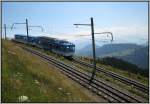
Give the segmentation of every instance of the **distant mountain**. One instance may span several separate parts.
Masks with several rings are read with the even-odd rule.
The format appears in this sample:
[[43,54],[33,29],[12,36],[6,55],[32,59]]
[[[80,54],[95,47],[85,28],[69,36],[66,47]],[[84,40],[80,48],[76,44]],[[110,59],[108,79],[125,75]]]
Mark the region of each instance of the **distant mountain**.
[[127,70],[128,71],[136,74],[139,73],[142,75],[147,76],[149,75],[148,70],[143,70],[140,68],[136,66],[138,65],[135,65],[126,61],[124,61],[124,60],[112,57],[107,57],[103,58],[100,58],[96,61],[99,63],[107,65],[110,65],[116,68],[118,68],[122,70]]
[[[96,46],[96,53],[97,57],[102,57],[115,55],[116,54],[121,55],[126,53],[127,55],[128,51],[132,51],[140,47],[143,47],[135,44],[107,44],[105,45],[101,46],[103,47]],[[79,55],[88,56],[92,56],[92,45],[88,45],[78,51],[76,53]]]
[[[144,47],[146,46],[136,45],[138,44],[133,44],[127,43],[129,44],[125,44],[121,43],[123,44],[108,44],[104,45],[101,47],[96,46],[96,56],[101,58],[106,57],[114,57],[125,60],[126,61],[136,65],[142,68],[148,68],[148,46]],[[86,56],[92,56],[92,45],[88,45],[86,46],[80,50],[76,52],[77,55]]]
[[124,56],[118,57],[119,58],[134,64],[142,68],[148,68],[148,46],[147,46],[145,47],[144,47],[137,49],[129,54]]

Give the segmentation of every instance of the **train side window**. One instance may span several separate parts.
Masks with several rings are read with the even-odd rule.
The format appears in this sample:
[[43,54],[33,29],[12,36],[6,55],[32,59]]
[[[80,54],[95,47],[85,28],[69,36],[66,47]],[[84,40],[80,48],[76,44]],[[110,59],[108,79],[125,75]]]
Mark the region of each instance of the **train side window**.
[[69,51],[72,51],[72,47],[70,45],[69,47]]
[[64,48],[62,44],[61,49],[63,52],[64,50]]
[[67,51],[67,47],[65,46],[63,46],[65,53]]
[[66,51],[66,47],[63,45],[62,49],[63,47],[63,51]]
[[67,46],[67,52],[71,49],[69,48],[71,47]]
[[66,47],[64,45],[63,47],[64,51],[66,51]]

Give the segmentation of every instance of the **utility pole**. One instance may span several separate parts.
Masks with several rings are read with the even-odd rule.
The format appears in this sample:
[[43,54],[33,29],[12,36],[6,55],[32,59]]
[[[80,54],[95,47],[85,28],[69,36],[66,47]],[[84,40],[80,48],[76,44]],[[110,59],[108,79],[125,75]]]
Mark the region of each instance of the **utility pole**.
[[28,21],[27,18],[25,23],[13,23],[11,27],[11,31],[13,29],[14,25],[22,24],[26,24],[27,37],[27,41],[29,41],[29,37],[28,26]]
[[95,48],[95,44],[94,31],[94,27],[93,18],[91,18],[91,30],[92,38],[93,52],[93,67],[94,67],[90,81],[90,85],[91,83],[94,78],[96,71],[96,57]]
[[29,42],[29,38],[28,25],[28,20],[26,18],[26,24],[27,36],[27,42]]
[[[6,41],[7,39],[7,30],[12,28],[7,25],[7,27],[5,23],[4,26],[5,27],[1,27],[4,31],[4,35],[2,36]],[[15,26],[14,29],[16,29]]]
[[14,25],[25,24],[26,26],[27,38],[28,43],[29,41],[29,27],[35,27],[41,28],[42,33],[43,31],[44,30],[42,26],[30,26],[28,25],[28,21],[27,18],[25,23],[13,23],[11,27],[11,31],[13,29]]
[[[94,77],[96,73],[96,58],[95,45],[95,39],[94,34],[107,34],[107,37],[109,33],[111,36],[111,43],[113,40],[113,34],[111,32],[107,32],[95,33],[94,30],[94,22],[92,17],[89,19],[91,19],[91,23],[89,24],[73,24],[77,26],[79,25],[86,26],[91,26],[92,42],[93,50],[93,69],[91,78],[89,82],[89,84],[91,84],[93,79],[94,79]],[[82,36],[89,36],[87,35],[79,35]]]
[[90,19],[91,19],[91,23],[89,24],[73,24],[77,26],[80,25],[87,26],[91,26],[92,42],[93,50],[93,70],[91,78],[89,82],[89,84],[91,84],[93,79],[94,79],[94,78],[96,71],[96,59],[95,46],[94,32],[94,24],[92,16]]
[[5,34],[5,41],[7,39],[6,34],[6,24],[4,24],[4,28]]

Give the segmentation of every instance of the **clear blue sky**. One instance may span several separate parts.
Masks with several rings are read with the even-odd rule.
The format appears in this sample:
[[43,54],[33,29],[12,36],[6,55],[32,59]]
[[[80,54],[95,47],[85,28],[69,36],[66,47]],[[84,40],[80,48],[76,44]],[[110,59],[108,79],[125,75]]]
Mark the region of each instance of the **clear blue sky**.
[[[90,17],[94,18],[95,27],[95,31],[98,32],[109,31],[113,32],[115,41],[118,42],[124,42],[143,43],[147,41],[148,37],[148,3],[146,2],[6,2],[2,4],[2,22],[10,26],[12,23],[17,22],[25,22],[26,17],[29,21],[29,25],[40,25],[44,27],[44,32],[48,34],[43,34],[49,36],[55,36],[64,38],[72,41],[76,41],[81,38],[74,37],[72,38],[68,36],[71,36],[81,34],[90,34],[90,27],[86,27],[76,28],[72,25],[75,23],[90,23]],[[25,27],[24,25],[16,25],[17,29],[12,31],[8,30],[8,36],[12,38],[15,33],[26,34]],[[34,29],[29,31],[29,34],[34,36],[42,34],[38,29],[34,28]],[[99,39],[98,36],[96,36],[96,39]],[[82,39],[85,40],[85,38]]]

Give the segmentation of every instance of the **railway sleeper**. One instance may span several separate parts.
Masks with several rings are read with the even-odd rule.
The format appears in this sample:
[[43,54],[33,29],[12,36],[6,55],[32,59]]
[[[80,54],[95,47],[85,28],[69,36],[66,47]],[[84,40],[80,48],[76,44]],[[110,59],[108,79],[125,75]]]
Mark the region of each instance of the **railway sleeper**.
[[[129,85],[133,84],[131,85],[133,85],[138,89],[146,93],[148,92],[148,88],[142,84],[138,82],[127,78],[119,75],[115,73],[111,72],[99,67],[97,67],[97,70],[101,72],[102,72],[108,76],[114,77],[116,79],[120,81]],[[74,61],[80,64],[87,66],[91,68],[93,68],[93,66],[92,65],[78,60],[74,58]]]
[[[40,56],[43,58],[49,60],[49,61],[52,61],[52,59],[49,58],[43,55],[41,55],[42,54],[34,51],[30,51]],[[53,63],[61,65],[61,63],[58,62],[56,63],[56,62],[55,63],[53,58]],[[80,76],[82,76],[80,75]],[[56,60],[55,60],[56,61]],[[63,65],[64,65],[64,64]],[[64,66],[63,66],[64,67]],[[82,74],[83,74],[83,73]],[[79,75],[79,74],[78,74]]]

